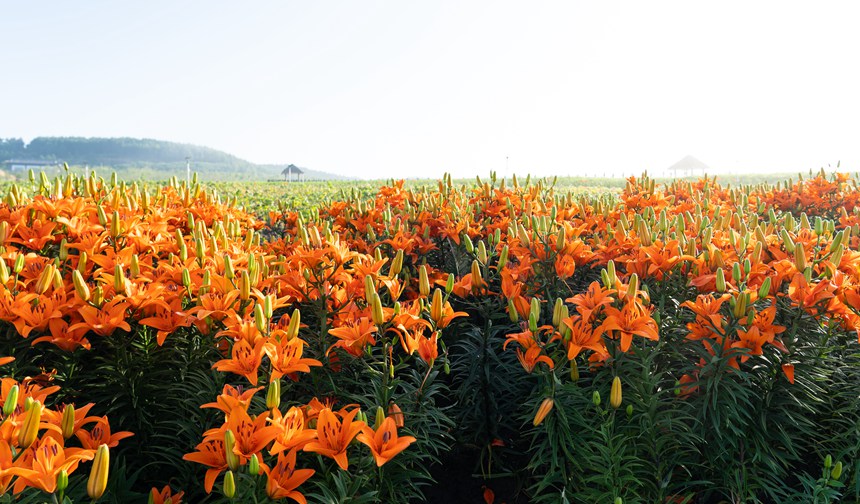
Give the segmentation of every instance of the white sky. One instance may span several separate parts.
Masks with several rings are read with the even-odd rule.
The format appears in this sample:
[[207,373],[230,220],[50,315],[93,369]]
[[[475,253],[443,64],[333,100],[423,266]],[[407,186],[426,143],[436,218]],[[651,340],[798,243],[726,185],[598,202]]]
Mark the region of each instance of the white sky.
[[263,1],[31,2],[0,0],[0,137],[71,136],[133,136],[202,144],[257,162],[286,163],[357,177],[436,177],[446,170],[462,177],[504,170],[508,156],[510,172],[551,175],[658,172],[690,153],[717,170],[796,171],[842,162],[843,170],[860,170],[860,4],[854,2],[524,1]]

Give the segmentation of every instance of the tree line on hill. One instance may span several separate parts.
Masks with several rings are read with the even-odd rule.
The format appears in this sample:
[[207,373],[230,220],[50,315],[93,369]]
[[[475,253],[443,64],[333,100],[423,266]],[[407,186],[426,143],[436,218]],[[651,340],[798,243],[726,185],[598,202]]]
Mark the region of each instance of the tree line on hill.
[[[107,167],[126,177],[135,178],[165,178],[178,173],[184,173],[187,157],[191,162],[192,170],[196,171],[206,180],[256,180],[278,178],[284,166],[272,165],[258,165],[221,151],[207,147],[152,139],[120,138],[46,137],[36,137],[28,143],[19,138],[0,138],[0,162],[16,160],[65,162],[72,166]],[[325,173],[306,171],[308,178],[339,178]]]

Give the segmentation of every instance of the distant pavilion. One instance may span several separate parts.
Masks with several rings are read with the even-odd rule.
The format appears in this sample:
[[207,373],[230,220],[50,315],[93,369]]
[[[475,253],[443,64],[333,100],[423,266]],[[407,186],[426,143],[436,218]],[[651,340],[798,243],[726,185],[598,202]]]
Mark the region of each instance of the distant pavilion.
[[705,174],[709,167],[701,161],[690,155],[688,155],[668,168],[671,177],[676,178],[687,176],[701,176]]
[[290,182],[294,182],[293,177],[295,174],[295,181],[300,182],[304,180],[304,173],[301,169],[294,165],[290,164],[282,171],[282,175],[285,177],[285,181]]

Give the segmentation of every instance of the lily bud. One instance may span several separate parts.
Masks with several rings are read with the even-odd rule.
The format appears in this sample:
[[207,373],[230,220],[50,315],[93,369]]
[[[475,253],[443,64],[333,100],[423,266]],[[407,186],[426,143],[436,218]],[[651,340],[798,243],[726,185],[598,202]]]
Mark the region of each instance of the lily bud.
[[430,287],[428,274],[426,265],[421,265],[419,269],[419,291],[421,295],[425,297],[429,295],[430,291]]
[[249,463],[249,474],[255,476],[260,473],[260,464],[258,459],[257,454],[252,454]]
[[620,377],[616,376],[613,380],[611,388],[610,397],[610,405],[615,409],[619,408],[622,402],[622,390]]
[[402,249],[398,249],[396,253],[390,269],[389,274],[392,276],[398,275],[402,269],[403,262],[404,258],[404,254]]
[[63,493],[68,486],[68,473],[65,469],[61,469],[57,475],[56,484],[57,491]]
[[97,286],[94,290],[91,299],[92,304],[96,306],[101,307],[104,301],[104,292],[101,286]]
[[372,277],[369,274],[364,277],[365,298],[368,303],[372,302],[372,297],[376,290]]
[[540,302],[536,297],[532,297],[530,304],[530,316],[534,316],[535,320],[539,319],[540,313]]
[[8,417],[14,412],[17,405],[19,394],[19,385],[16,384],[12,386],[8,393],[2,409],[4,417]]
[[527,248],[530,244],[530,240],[527,231],[521,222],[517,227],[517,236],[521,243]]
[[281,397],[281,388],[279,379],[274,379],[270,381],[269,386],[267,391],[266,402],[267,409],[272,410],[279,408]]
[[382,424],[385,418],[385,414],[384,409],[380,406],[378,407],[377,408],[375,418],[374,429],[378,429]]
[[250,282],[250,278],[247,271],[243,271],[241,276],[240,285],[240,300],[247,301],[250,297],[250,293],[251,287]]
[[[271,294],[266,296],[265,295],[263,308],[266,319],[270,319],[273,315],[273,301],[275,295]],[[208,282],[203,282],[207,285],[208,285]]]
[[187,289],[191,289],[190,288],[192,284],[189,270],[187,268],[183,268],[182,273],[182,282],[183,286]]
[[592,403],[597,407],[599,407],[601,403],[601,399],[599,391],[595,390],[592,395]]
[[517,311],[514,303],[512,299],[508,299],[508,312],[509,318],[513,324],[519,322],[519,315]]
[[807,264],[805,253],[804,246],[802,242],[795,244],[794,253],[795,265],[798,271],[805,271]]
[[471,267],[471,276],[472,284],[473,288],[483,288],[484,284],[480,267],[478,260],[473,260]]
[[257,330],[262,333],[266,333],[268,328],[268,322],[265,316],[263,307],[261,304],[257,303],[254,308],[254,315],[255,325]]
[[831,472],[831,479],[836,480],[840,478],[843,471],[843,465],[841,461],[837,461]]
[[53,281],[54,272],[54,268],[52,264],[47,264],[43,270],[36,283],[35,289],[40,295],[46,291]]
[[447,294],[451,294],[453,291],[455,282],[455,278],[453,274],[454,273],[449,273],[448,279],[447,279],[446,283],[445,290]]
[[117,238],[121,232],[120,221],[120,217],[118,211],[114,210],[112,217],[110,231],[110,236],[113,238]]
[[224,440],[225,456],[228,467],[231,471],[239,468],[240,463],[239,456],[234,453],[235,439],[234,433],[229,429],[225,431]]
[[229,499],[234,499],[236,492],[236,485],[233,470],[228,470],[225,474],[223,485],[223,492],[225,496]]
[[508,261],[509,249],[508,245],[504,245],[500,254],[497,265],[497,269],[500,270],[504,268]]
[[529,330],[533,333],[537,332],[538,326],[538,320],[534,312],[530,312],[528,322]]
[[442,293],[440,289],[436,288],[433,294],[430,310],[430,314],[431,318],[435,323],[441,320],[443,315],[442,297]]
[[474,245],[468,234],[464,232],[463,234],[462,241],[464,246],[469,254],[472,254],[474,251]]
[[83,251],[79,255],[78,264],[76,270],[80,272],[81,274],[85,273],[88,260],[88,256],[87,252]]
[[77,295],[85,302],[89,301],[91,295],[90,291],[81,274],[79,270],[75,270],[72,274],[74,284]]
[[61,430],[64,439],[69,439],[75,432],[74,426],[75,422],[75,408],[73,404],[67,404],[64,408],[61,421]]
[[297,307],[291,314],[286,336],[289,342],[290,341],[297,337],[300,329],[301,317],[300,311]]
[[736,262],[735,262],[732,267],[732,277],[736,284],[739,285],[742,277],[741,266],[740,268],[740,263]]
[[224,265],[225,275],[228,280],[235,278],[235,273],[230,256],[224,254]]
[[718,293],[724,293],[726,290],[726,283],[724,270],[722,268],[718,268],[716,274],[716,289]]
[[771,282],[771,277],[766,277],[761,286],[758,293],[758,299],[764,299],[769,295],[772,281]]
[[566,246],[566,235],[565,226],[560,226],[556,244],[557,248],[557,251],[562,251]]
[[533,421],[533,425],[536,426],[540,425],[548,414],[552,409],[554,405],[553,399],[549,398],[545,398],[542,402],[538,409]]
[[99,499],[104,493],[107,485],[109,469],[109,447],[105,444],[101,444],[97,449],[87,484],[87,493],[91,499]]
[[371,313],[373,322],[378,326],[384,324],[385,322],[381,300],[378,294],[374,292],[371,299]]
[[8,282],[10,275],[9,271],[4,259],[0,258],[0,284],[5,286]]
[[482,264],[486,264],[488,260],[488,254],[486,246],[483,240],[478,242],[477,252],[476,256],[478,261]]
[[17,439],[19,448],[24,449],[28,448],[33,443],[37,437],[42,413],[42,404],[38,401],[34,401],[32,405],[27,411],[24,421],[20,428]]
[[561,312],[564,305],[561,298],[557,298],[553,308],[553,314],[552,323],[554,327],[558,328],[561,322]]
[[831,248],[832,252],[830,260],[837,269],[840,266],[842,257],[844,252],[844,248],[841,243],[836,246]]
[[140,271],[139,258],[137,254],[133,254],[131,260],[130,267],[130,271],[132,279],[136,278],[140,275]]
[[405,424],[404,420],[404,416],[400,408],[396,403],[392,402],[389,406],[388,411],[388,416],[393,418],[395,422],[395,426],[398,428],[402,428]]
[[639,289],[639,279],[637,274],[633,273],[630,278],[630,281],[628,285],[627,296],[629,298],[635,298]]

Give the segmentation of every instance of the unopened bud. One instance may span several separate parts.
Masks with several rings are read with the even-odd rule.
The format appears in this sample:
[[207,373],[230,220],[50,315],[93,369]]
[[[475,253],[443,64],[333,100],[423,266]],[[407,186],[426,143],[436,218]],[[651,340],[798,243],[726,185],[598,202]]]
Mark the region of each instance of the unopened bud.
[[225,496],[229,499],[234,499],[236,492],[236,485],[233,470],[228,470],[225,475],[223,485],[223,492]]
[[419,269],[419,291],[421,295],[425,297],[429,295],[430,291],[430,287],[428,274],[426,265],[421,265]]
[[237,470],[240,464],[239,456],[234,451],[235,442],[236,442],[234,433],[228,429],[224,435],[224,445],[226,462],[230,470]]
[[61,428],[63,439],[69,439],[75,432],[75,408],[73,404],[67,404],[64,408],[61,421]]
[[292,313],[290,317],[286,336],[288,341],[293,339],[298,336],[301,322],[301,315],[300,311],[297,307]]
[[19,392],[19,385],[16,384],[11,387],[8,393],[2,409],[4,417],[10,416],[15,410],[18,402]]

